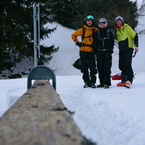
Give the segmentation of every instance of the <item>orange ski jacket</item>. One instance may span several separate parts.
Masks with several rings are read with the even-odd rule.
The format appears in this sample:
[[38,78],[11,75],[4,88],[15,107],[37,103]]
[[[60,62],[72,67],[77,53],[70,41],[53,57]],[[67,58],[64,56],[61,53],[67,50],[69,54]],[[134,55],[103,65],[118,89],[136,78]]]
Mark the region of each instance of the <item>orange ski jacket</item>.
[[[93,27],[89,27],[85,25],[83,26],[84,28],[81,28],[75,31],[71,36],[71,37],[74,42],[78,42],[78,38],[76,37],[80,36],[84,38],[83,39],[81,43],[82,43],[85,45],[81,47],[80,46],[80,51],[92,52],[93,50],[92,46],[94,39],[94,33],[100,30],[97,29],[99,28]],[[89,46],[85,46],[86,45],[90,45]],[[84,30],[85,29],[85,32],[83,32]]]

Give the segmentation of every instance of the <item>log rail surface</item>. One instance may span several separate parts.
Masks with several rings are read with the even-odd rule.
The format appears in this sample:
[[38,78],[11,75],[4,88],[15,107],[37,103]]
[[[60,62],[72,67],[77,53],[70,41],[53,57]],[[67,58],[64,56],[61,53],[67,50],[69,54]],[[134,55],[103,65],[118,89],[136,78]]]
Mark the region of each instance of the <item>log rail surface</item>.
[[14,105],[9,108],[6,112],[0,119],[0,145],[95,145],[84,137],[79,129],[73,120],[71,112],[67,110],[64,105],[59,96],[51,85],[47,80],[40,80],[35,82],[31,88],[27,90],[27,92],[18,99]]

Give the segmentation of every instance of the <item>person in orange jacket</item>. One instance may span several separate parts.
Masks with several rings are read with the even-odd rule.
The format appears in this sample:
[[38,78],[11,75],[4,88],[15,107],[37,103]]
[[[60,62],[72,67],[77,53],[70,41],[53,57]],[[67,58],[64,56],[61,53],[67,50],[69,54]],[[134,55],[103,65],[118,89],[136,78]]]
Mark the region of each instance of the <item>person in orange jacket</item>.
[[[93,49],[92,44],[93,46],[94,36],[95,32],[99,29],[94,26],[94,17],[92,15],[88,15],[85,19],[84,25],[83,28],[81,28],[75,31],[71,36],[72,40],[76,43],[76,45],[80,47],[80,57],[82,69],[81,71],[83,74],[82,79],[83,77],[84,83],[85,83],[84,88],[90,87],[92,88],[96,88],[96,84],[95,86],[96,80],[96,76],[97,72],[95,60]],[[83,41],[79,42],[77,36],[81,36]]]

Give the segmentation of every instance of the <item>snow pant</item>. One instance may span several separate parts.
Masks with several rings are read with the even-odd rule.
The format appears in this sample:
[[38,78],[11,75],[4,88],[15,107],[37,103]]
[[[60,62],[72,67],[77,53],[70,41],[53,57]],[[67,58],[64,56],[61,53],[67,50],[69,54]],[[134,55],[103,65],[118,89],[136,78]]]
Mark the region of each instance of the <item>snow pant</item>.
[[133,77],[134,75],[132,67],[132,60],[133,50],[134,49],[130,48],[124,51],[120,51],[119,56],[119,69],[121,70],[122,74],[123,78],[122,76],[122,81],[123,83],[127,81],[130,81],[132,84],[133,80]]
[[97,72],[95,60],[94,54],[95,53],[91,52],[80,51],[80,58],[82,67],[81,71],[83,74],[82,79],[83,77],[84,82],[89,84],[90,82],[92,83],[96,83],[96,76]]
[[106,85],[110,86],[111,84],[111,80],[110,76],[111,74],[112,60],[112,55],[107,53],[102,53],[104,54],[97,54],[97,67],[99,75],[100,85]]

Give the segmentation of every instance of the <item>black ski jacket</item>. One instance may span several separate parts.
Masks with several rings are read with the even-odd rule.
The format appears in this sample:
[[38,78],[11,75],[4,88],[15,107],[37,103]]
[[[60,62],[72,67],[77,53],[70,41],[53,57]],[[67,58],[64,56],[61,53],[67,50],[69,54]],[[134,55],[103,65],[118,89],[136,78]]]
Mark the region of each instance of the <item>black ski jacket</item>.
[[106,28],[99,28],[99,31],[95,33],[95,37],[93,45],[94,53],[97,54],[108,53],[108,51],[111,55],[113,53],[114,45],[114,37],[111,31]]

